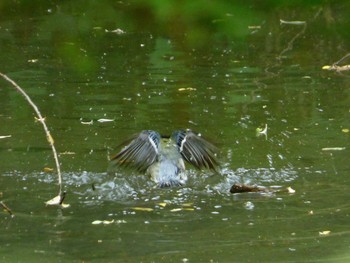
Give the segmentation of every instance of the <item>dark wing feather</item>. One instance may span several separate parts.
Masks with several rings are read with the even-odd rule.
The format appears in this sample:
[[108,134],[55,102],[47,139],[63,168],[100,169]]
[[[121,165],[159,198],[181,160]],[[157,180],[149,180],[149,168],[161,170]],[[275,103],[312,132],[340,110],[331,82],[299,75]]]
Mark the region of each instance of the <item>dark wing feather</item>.
[[110,160],[121,166],[133,168],[141,172],[145,172],[149,166],[153,164],[157,159],[160,141],[160,136],[158,132],[148,130],[143,131],[133,138],[131,142],[126,146],[115,156]]
[[201,137],[201,135],[197,134],[190,130],[181,130],[173,132],[173,138],[175,141],[181,154],[185,160],[193,165],[198,168],[204,168],[211,169],[215,170],[215,169],[218,164],[216,157],[217,149],[216,147]]

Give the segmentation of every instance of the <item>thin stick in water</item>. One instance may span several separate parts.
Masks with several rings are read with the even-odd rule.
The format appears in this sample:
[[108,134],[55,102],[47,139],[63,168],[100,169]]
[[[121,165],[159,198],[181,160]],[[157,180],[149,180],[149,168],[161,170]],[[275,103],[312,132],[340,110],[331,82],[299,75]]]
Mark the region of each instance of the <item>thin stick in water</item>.
[[[35,112],[38,117],[36,119],[42,123],[47,139],[51,147],[56,165],[58,177],[59,192],[58,194],[60,202],[56,205],[61,205],[61,200],[63,200],[62,195],[63,195],[62,190],[62,179],[59,161],[56,149],[54,145],[54,141],[52,136],[51,135],[49,130],[41,113],[38,108],[25,91],[14,81],[6,75],[0,72],[0,76],[10,83],[11,83],[14,88],[23,95],[27,102],[31,105]],[[53,203],[48,203],[47,201],[47,204],[55,204]]]

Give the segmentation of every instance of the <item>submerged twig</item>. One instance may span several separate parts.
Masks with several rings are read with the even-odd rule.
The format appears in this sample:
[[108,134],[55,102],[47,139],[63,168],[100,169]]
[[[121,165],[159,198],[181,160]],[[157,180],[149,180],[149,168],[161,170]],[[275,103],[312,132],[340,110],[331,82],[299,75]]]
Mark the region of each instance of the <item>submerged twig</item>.
[[0,205],[7,213],[11,215],[11,217],[14,217],[14,215],[11,209],[2,201],[0,201]]
[[[37,116],[35,119],[40,122],[43,126],[48,141],[51,147],[56,165],[56,166],[58,177],[59,192],[58,194],[59,198],[59,202],[55,205],[61,205],[64,198],[62,190],[62,179],[58,157],[56,149],[55,149],[53,137],[52,137],[43,117],[41,113],[38,108],[25,91],[14,81],[6,75],[0,72],[0,76],[13,85],[13,86],[17,91],[21,93],[34,110]],[[55,203],[51,203],[49,204],[53,204]]]
[[339,60],[331,65],[332,66],[327,65],[323,66],[322,69],[327,70],[339,72],[345,71],[349,71],[350,70],[350,66],[349,64],[347,65],[339,66],[338,64],[349,57],[350,57],[350,53],[348,53]]
[[303,35],[306,30],[307,26],[307,25],[306,21],[287,21],[280,19],[280,23],[282,24],[298,26],[303,26],[300,32],[297,33],[289,42],[286,48],[283,50],[282,51],[277,58],[277,59],[281,60],[282,56],[283,55],[288,51],[292,50],[293,48],[294,42],[302,35]]

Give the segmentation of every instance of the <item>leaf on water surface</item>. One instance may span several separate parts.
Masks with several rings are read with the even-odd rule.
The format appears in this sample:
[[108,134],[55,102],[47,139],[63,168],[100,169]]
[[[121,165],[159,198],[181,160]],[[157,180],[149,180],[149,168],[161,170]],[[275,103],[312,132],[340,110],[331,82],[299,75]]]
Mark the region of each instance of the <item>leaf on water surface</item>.
[[321,236],[326,236],[330,234],[332,232],[330,230],[326,230],[324,231],[320,231],[319,234]]
[[34,63],[38,62],[38,59],[30,59],[26,61],[29,63]]
[[287,189],[288,193],[293,194],[296,192],[292,187],[287,187]]
[[91,223],[95,225],[102,224],[106,225],[114,223],[114,219],[112,220],[96,220]]
[[323,150],[321,151],[341,151],[346,149],[346,147],[326,147],[321,149]]
[[89,121],[81,121],[81,124],[86,125],[93,125],[93,120]]
[[176,212],[181,211],[184,209],[182,208],[173,208],[175,209],[171,209],[170,212]]
[[161,202],[157,204],[161,207],[164,207],[168,204],[165,202]]
[[295,25],[305,25],[306,23],[306,21],[289,21],[280,19],[280,23],[282,24]]
[[53,205],[60,206],[62,208],[67,208],[71,206],[68,204],[63,203],[62,201],[62,197],[59,195],[46,202],[45,203],[48,207],[48,205],[53,206]]
[[54,169],[49,167],[45,167],[44,166],[43,171],[48,173],[49,172],[53,172],[54,170]]
[[0,139],[3,139],[12,137],[12,135],[2,135],[4,136],[0,136]]
[[77,154],[74,152],[67,151],[60,153],[60,155],[73,155]]
[[179,88],[178,91],[196,91],[196,88],[190,87],[186,87],[188,88]]
[[153,208],[141,207],[132,207],[130,208],[136,211],[141,211],[150,212],[154,210]]
[[193,206],[193,203],[182,203],[181,205],[184,207],[189,207]]
[[119,28],[118,28],[114,30],[109,30],[105,29],[105,32],[108,33],[109,32],[110,33],[114,33],[118,35],[121,35],[127,33],[125,31]]
[[343,128],[342,131],[344,133],[349,133],[350,130],[347,128]]
[[266,138],[267,134],[268,127],[266,123],[264,128],[259,127],[257,128],[256,129],[256,136],[266,135],[265,136]]
[[97,120],[97,121],[101,123],[110,122],[116,121],[114,119],[110,119],[102,118]]

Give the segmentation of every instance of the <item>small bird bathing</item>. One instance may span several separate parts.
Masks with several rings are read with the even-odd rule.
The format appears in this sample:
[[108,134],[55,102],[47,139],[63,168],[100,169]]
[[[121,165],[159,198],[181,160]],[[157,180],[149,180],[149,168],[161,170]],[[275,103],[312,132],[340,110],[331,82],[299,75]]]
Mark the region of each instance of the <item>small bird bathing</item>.
[[149,174],[152,180],[161,187],[180,186],[185,184],[187,180],[185,172],[185,161],[199,169],[203,168],[215,170],[218,165],[217,156],[217,149],[214,145],[207,141],[199,134],[188,129],[174,131],[171,136],[161,136],[158,132],[151,130],[144,130],[138,134],[132,137],[128,144],[117,154],[111,160],[112,164],[122,167],[127,167],[135,170],[139,172]]

